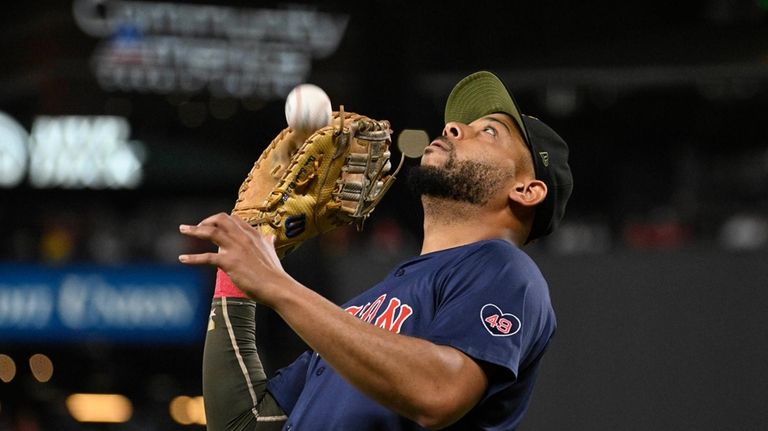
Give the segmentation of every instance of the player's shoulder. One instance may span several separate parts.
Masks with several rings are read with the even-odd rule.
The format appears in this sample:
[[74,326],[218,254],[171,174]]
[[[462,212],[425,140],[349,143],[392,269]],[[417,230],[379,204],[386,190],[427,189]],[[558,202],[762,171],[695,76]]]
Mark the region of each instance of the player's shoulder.
[[527,253],[513,243],[499,239],[489,239],[480,241],[470,244],[467,250],[468,254],[477,258],[488,259],[496,261],[536,265]]
[[480,268],[484,269],[493,268],[493,271],[505,276],[517,279],[529,281],[534,281],[538,284],[546,285],[543,275],[535,261],[523,250],[514,244],[500,239],[492,239],[490,240],[484,240],[473,244],[473,248],[469,252],[471,256],[467,259],[474,262]]

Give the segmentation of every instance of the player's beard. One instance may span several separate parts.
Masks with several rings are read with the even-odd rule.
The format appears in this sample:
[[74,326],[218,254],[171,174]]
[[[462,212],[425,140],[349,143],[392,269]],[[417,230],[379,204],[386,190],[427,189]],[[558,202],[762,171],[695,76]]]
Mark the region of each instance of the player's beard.
[[492,196],[509,176],[504,174],[497,165],[484,161],[456,161],[454,152],[450,151],[448,161],[442,166],[420,166],[410,169],[408,176],[408,184],[412,192],[418,197],[427,196],[478,205],[485,205]]

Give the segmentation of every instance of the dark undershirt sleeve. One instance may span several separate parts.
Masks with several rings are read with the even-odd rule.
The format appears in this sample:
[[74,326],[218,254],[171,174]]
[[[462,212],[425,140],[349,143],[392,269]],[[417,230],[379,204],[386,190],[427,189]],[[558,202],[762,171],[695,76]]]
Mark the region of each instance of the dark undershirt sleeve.
[[257,351],[255,333],[256,303],[247,299],[233,298],[215,298],[212,304],[203,357],[203,390],[207,427],[208,431],[267,431],[280,430],[287,419],[286,415],[266,389],[267,379]]

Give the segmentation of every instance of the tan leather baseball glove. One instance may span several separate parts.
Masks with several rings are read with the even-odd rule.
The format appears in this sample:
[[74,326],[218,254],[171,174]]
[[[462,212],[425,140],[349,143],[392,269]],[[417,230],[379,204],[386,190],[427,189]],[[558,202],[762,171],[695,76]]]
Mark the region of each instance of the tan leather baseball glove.
[[240,217],[266,234],[275,235],[275,247],[281,259],[306,240],[346,224],[356,224],[359,229],[393,183],[403,163],[402,156],[398,166],[391,175],[390,150],[392,132],[388,121],[379,121],[351,112],[345,113],[342,106],[338,112],[334,112],[331,124],[316,131],[308,137],[290,128],[283,129],[263,152],[240,187],[232,214]]

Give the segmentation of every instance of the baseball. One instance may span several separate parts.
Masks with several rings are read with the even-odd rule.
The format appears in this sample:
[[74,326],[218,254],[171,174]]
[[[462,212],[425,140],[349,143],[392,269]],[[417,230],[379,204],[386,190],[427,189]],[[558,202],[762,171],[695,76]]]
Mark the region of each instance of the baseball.
[[323,89],[313,84],[300,84],[292,89],[286,98],[285,109],[286,120],[289,127],[295,131],[306,132],[313,132],[329,124],[332,116],[332,109],[330,99]]

